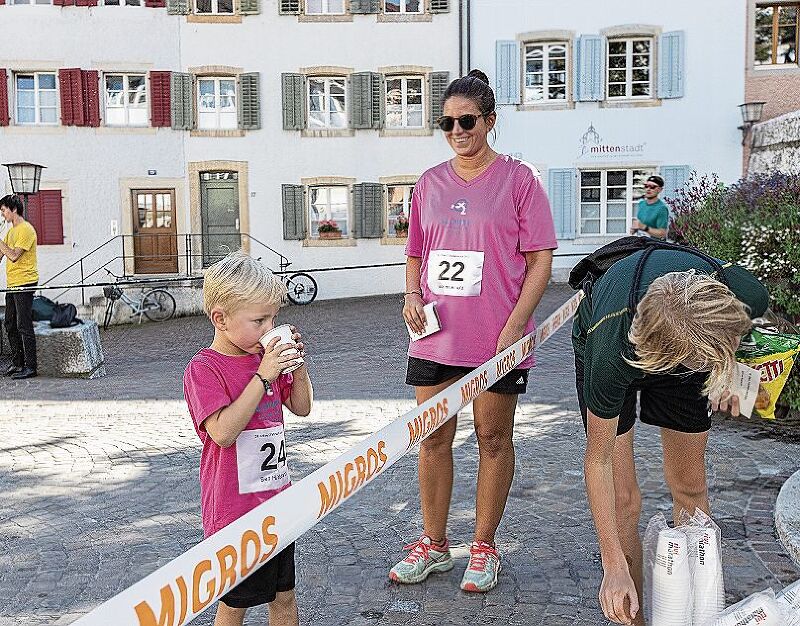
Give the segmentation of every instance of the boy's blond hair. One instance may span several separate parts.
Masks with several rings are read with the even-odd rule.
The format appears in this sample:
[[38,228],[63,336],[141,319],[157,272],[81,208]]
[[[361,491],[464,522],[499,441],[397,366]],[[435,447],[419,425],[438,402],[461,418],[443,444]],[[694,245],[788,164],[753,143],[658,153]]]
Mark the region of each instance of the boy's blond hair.
[[691,271],[672,272],[654,280],[638,305],[628,336],[635,349],[637,359],[628,361],[632,365],[648,373],[667,373],[682,365],[694,372],[710,372],[703,393],[717,398],[732,379],[735,366],[735,352],[740,338],[750,330],[752,323],[746,306],[722,283],[712,277]]
[[240,250],[230,254],[212,265],[206,271],[203,284],[204,309],[209,318],[214,307],[219,307],[226,312],[232,312],[238,305],[259,304],[268,304],[283,305],[286,295],[286,287],[267,267],[244,252]]

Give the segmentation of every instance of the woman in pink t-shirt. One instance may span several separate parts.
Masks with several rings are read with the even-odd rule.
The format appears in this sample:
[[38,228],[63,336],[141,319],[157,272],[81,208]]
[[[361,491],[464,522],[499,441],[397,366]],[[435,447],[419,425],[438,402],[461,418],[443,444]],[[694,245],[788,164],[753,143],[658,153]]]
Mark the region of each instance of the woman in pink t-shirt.
[[[495,98],[485,73],[475,70],[450,84],[444,95],[443,116],[438,121],[456,157],[423,173],[413,193],[407,248],[406,289],[403,317],[414,332],[422,333],[424,325],[423,305],[434,300],[442,330],[410,344],[407,383],[414,386],[418,403],[425,401],[533,330],[533,313],[550,279],[552,252],[557,246],[549,204],[537,171],[525,162],[494,152],[486,140],[496,121]],[[518,394],[525,392],[533,355],[473,401],[475,428],[480,451],[474,540],[470,547],[470,561],[460,586],[466,591],[486,592],[496,585],[501,562],[494,539],[506,503],[514,472],[513,423]],[[424,528],[422,536],[407,547],[408,556],[393,567],[389,578],[402,583],[419,583],[431,573],[453,568],[446,532],[453,481],[452,445],[457,426],[453,417],[420,445],[419,477]]]

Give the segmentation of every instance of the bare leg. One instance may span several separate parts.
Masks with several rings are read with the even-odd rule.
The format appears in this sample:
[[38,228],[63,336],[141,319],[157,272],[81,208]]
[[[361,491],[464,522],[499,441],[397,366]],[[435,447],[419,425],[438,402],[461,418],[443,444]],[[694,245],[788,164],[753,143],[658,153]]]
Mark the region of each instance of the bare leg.
[[710,515],[705,467],[705,452],[709,433],[683,433],[669,429],[661,428],[665,479],[670,489],[673,500],[673,520],[678,525],[681,510],[683,509],[692,514],[697,507]]
[[513,437],[514,414],[517,401],[517,394],[502,394],[486,391],[475,399],[473,406],[476,435],[478,442],[480,459],[479,463],[476,502],[476,518],[475,541],[490,543],[494,543],[495,535],[505,508],[514,473],[515,457]]
[[615,512],[618,536],[628,565],[630,574],[636,587],[639,601],[640,610],[633,622],[635,626],[644,626],[643,581],[643,561],[642,546],[638,528],[641,511],[641,495],[637,480],[634,456],[633,442],[634,428],[628,432],[616,437],[613,459],[613,465],[615,500]]
[[285,592],[277,592],[275,600],[268,605],[269,617],[269,626],[299,626],[299,618],[295,592],[293,590]]
[[[454,416],[421,443],[418,463],[420,494],[424,531],[435,543],[443,541],[447,535],[447,524],[453,484],[453,463],[452,446],[456,430],[457,416]],[[415,387],[417,403],[421,404],[438,393],[451,384],[457,378],[453,378],[436,386]]]

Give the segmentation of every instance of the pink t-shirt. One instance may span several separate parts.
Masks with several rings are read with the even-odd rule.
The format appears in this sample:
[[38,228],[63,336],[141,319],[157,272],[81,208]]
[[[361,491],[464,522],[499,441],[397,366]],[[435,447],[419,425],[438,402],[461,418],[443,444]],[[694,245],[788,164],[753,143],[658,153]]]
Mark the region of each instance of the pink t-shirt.
[[[195,429],[203,445],[200,464],[201,508],[205,537],[213,534],[289,486],[252,493],[240,493],[238,473],[237,443],[225,449],[220,447],[206,431],[204,424],[205,419],[220,409],[229,405],[239,397],[256,372],[261,361],[261,355],[228,356],[207,348],[197,353],[188,363],[184,377],[184,394]],[[293,380],[291,374],[285,374],[272,384],[273,396],[264,395],[245,430],[267,429],[283,426],[282,404],[289,398]],[[285,449],[283,455],[285,468]]]
[[[425,303],[434,301],[443,330],[410,344],[409,356],[456,366],[478,366],[495,355],[498,338],[519,298],[526,273],[526,261],[523,253],[557,248],[554,226],[549,203],[538,172],[528,163],[500,154],[481,175],[468,182],[458,176],[449,161],[428,170],[419,179],[413,195],[406,255],[422,259],[421,289]],[[535,363],[532,355],[517,367],[529,368]],[[533,318],[526,326],[526,334],[534,330]]]

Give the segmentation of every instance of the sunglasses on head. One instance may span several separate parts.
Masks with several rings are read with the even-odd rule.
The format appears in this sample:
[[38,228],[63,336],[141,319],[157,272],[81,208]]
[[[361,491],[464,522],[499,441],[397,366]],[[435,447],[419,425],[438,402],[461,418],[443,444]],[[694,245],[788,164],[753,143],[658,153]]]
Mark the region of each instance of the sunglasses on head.
[[451,116],[442,116],[437,121],[438,126],[445,132],[449,132],[453,130],[456,120],[458,121],[460,128],[467,131],[472,130],[476,125],[479,118],[485,117],[484,113],[480,115],[466,114],[455,118]]

